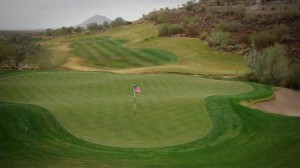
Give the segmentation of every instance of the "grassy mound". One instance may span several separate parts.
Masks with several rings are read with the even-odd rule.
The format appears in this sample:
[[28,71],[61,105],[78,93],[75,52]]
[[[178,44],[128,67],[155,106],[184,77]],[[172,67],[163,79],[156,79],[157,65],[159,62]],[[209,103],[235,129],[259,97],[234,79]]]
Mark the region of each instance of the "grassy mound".
[[[8,167],[38,167],[45,165],[52,167],[185,167],[298,167],[300,158],[299,152],[300,148],[300,119],[296,117],[288,117],[266,114],[240,105],[240,101],[247,99],[255,99],[268,96],[272,93],[271,88],[259,85],[250,86],[242,83],[217,81],[192,77],[169,75],[165,76],[166,80],[162,80],[155,75],[128,75],[124,76],[101,73],[92,73],[66,72],[50,73],[38,73],[1,75],[1,101],[35,103],[48,109],[33,105],[6,103],[0,103],[0,133],[1,166]],[[204,131],[196,125],[205,126],[205,121],[208,130],[201,139],[175,146],[158,148],[123,148],[109,147],[87,142],[79,139],[69,133],[60,124],[65,126],[69,122],[78,127],[88,128],[86,121],[97,121],[94,126],[106,121],[102,118],[110,120],[107,127],[122,126],[120,121],[125,120],[135,121],[130,118],[131,114],[116,113],[123,110],[118,106],[127,99],[123,97],[132,86],[124,88],[126,82],[130,83],[134,81],[142,87],[143,93],[138,98],[138,111],[136,120],[141,127],[148,125],[152,122],[152,127],[142,130],[146,133],[162,127],[171,124],[170,131],[177,131],[186,124],[193,125],[196,133]],[[91,116],[91,111],[100,103],[102,108]],[[95,100],[95,103],[87,104],[83,112],[80,108],[83,104]],[[230,95],[228,90],[238,88],[234,96]],[[55,111],[55,104],[64,111]],[[39,93],[47,93],[48,96],[41,97]],[[143,116],[149,107],[148,117]],[[168,110],[174,106],[174,114]],[[177,132],[179,138],[185,132]],[[224,96],[209,96],[222,93]],[[181,108],[181,113],[177,113],[176,108]],[[105,109],[112,114],[106,116]],[[110,98],[106,96],[108,92],[112,93]],[[152,118],[154,112],[159,118]],[[255,87],[252,93],[238,94],[251,91]],[[61,90],[55,82],[60,83]],[[134,130],[126,133],[134,134]],[[171,98],[167,102],[172,104],[165,103],[165,100]],[[120,85],[113,84],[120,81]],[[91,128],[96,132],[98,128]],[[160,133],[157,129],[154,134]],[[100,97],[106,97],[103,101]],[[104,104],[110,104],[109,108]],[[117,128],[126,131],[122,127]],[[160,95],[157,100],[156,94]],[[178,90],[179,86],[183,91]],[[181,100],[185,104],[180,104]],[[176,118],[176,114],[181,116]],[[127,141],[123,139],[123,144]],[[109,116],[115,117],[108,119]]]

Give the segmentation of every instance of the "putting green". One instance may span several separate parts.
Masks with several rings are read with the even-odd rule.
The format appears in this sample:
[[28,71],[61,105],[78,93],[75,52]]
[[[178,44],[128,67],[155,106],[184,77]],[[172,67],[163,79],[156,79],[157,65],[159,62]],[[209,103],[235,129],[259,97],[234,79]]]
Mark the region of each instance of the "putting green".
[[[148,148],[170,146],[191,142],[201,138],[208,134],[212,128],[212,122],[208,114],[204,100],[209,96],[216,95],[227,95],[251,92],[253,89],[250,85],[239,82],[214,80],[195,77],[176,75],[160,75],[156,74],[140,75],[119,75],[107,73],[91,72],[39,72],[37,73],[28,73],[4,77],[0,78],[0,102],[13,102],[18,103],[33,104],[41,106],[52,112],[62,125],[70,132],[78,138],[91,142],[108,146],[123,147]],[[137,96],[137,109],[135,117],[133,114],[133,92],[132,88],[134,84],[138,84],[142,90],[142,94]]]

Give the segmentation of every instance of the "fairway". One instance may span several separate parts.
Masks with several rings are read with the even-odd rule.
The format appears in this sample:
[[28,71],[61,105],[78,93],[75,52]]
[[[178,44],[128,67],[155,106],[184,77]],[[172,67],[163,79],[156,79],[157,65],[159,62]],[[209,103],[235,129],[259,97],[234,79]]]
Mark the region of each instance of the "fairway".
[[203,42],[195,38],[159,37],[155,26],[151,24],[135,24],[109,30],[103,33],[89,34],[80,34],[61,37],[48,40],[44,40],[41,44],[55,51],[57,55],[72,58],[80,58],[81,61],[77,62],[73,65],[69,64],[64,68],[76,70],[75,66],[94,68],[104,71],[108,71],[122,74],[159,73],[169,72],[174,73],[214,75],[233,75],[244,74],[248,70],[244,63],[244,57],[239,55],[225,53],[209,47]]
[[[7,77],[0,80],[1,96],[0,101],[5,102],[14,102],[39,105],[51,111],[65,128],[77,137],[91,142],[109,146],[124,147],[156,147],[171,146],[194,141],[204,136],[211,130],[212,124],[206,109],[204,101],[208,96],[215,95],[238,94],[252,91],[252,86],[238,82],[221,81],[205,79],[197,77],[192,77],[176,75],[118,75],[106,73],[68,72],[41,72],[37,73]],[[138,84],[144,92],[137,97],[137,113],[135,117],[133,114],[133,92],[132,88],[134,84]]]
[[83,57],[86,61],[83,65],[91,67],[106,68],[112,68],[110,69],[119,68],[125,68],[154,66],[173,63],[177,61],[178,57],[174,54],[170,52],[164,50],[145,48],[135,49],[131,49],[121,46],[129,41],[127,40],[118,39],[118,40],[107,37],[100,37],[96,38],[93,38],[75,41],[71,46],[72,50],[71,53],[79,57]]

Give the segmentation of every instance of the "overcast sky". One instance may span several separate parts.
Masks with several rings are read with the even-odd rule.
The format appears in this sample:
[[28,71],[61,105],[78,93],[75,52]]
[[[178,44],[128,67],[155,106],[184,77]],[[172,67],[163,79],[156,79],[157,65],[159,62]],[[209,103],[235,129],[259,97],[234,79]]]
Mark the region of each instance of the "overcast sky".
[[159,9],[163,7],[168,7],[173,8],[181,5],[187,2],[187,0],[0,0],[0,29],[12,29],[16,30],[27,29],[56,28],[64,26],[72,26],[80,23],[97,14],[106,16],[112,20],[118,17],[123,17],[125,20],[132,21],[136,20],[142,17],[142,14],[146,14],[155,9]]

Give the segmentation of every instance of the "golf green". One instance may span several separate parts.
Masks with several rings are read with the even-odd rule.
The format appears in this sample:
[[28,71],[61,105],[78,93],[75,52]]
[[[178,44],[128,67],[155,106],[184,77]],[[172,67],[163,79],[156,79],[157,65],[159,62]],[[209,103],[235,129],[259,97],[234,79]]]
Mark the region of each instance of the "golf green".
[[[204,100],[209,96],[216,95],[227,95],[251,92],[254,89],[249,85],[244,83],[238,82],[214,80],[188,76],[176,75],[149,74],[143,75],[118,75],[109,73],[89,72],[38,72],[4,77],[0,79],[1,96],[0,101],[31,104],[42,106],[52,112],[62,125],[70,132],[78,138],[91,142],[108,146],[123,147],[148,148],[170,146],[191,142],[201,138],[208,134],[212,128],[212,122],[208,114]],[[135,112],[133,106],[133,84],[139,85],[142,89],[142,93],[137,95],[136,101],[137,108]]]
[[[253,167],[299,167],[300,133],[300,117],[288,117],[264,113],[241,105],[240,101],[260,99],[272,95],[272,87],[261,85],[230,81],[225,81],[206,79],[195,76],[169,75],[165,74],[133,75],[120,75],[96,72],[68,72],[64,71],[48,72],[21,71],[17,72],[0,72],[0,167],[126,167],[130,168],[147,167]],[[143,92],[137,96],[137,106],[136,115],[133,114],[133,84],[139,85]]]

